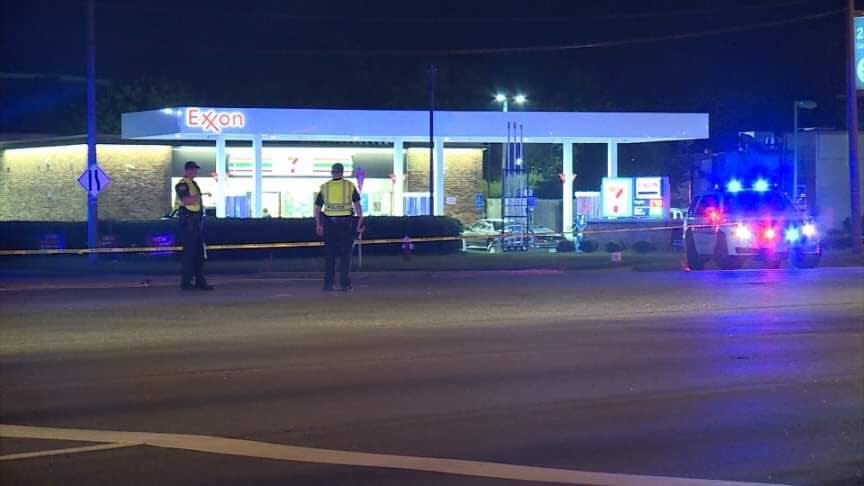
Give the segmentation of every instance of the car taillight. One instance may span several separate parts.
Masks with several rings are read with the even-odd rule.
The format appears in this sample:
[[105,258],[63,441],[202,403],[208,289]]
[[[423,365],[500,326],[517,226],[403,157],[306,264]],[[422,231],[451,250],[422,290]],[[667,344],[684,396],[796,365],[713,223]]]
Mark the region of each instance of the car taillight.
[[722,220],[722,213],[717,209],[712,207],[705,210],[705,215],[709,221],[713,224],[719,224]]

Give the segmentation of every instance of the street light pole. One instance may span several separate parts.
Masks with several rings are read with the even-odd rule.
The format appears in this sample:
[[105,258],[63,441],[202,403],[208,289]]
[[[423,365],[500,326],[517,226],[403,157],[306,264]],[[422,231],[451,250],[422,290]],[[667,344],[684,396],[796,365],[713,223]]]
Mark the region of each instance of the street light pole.
[[[94,0],[89,0],[87,6],[87,165],[88,169],[95,169],[97,165],[96,143],[95,102],[95,9]],[[97,244],[98,218],[98,198],[88,191],[87,212],[87,226],[88,248],[92,250],[96,248]],[[88,258],[91,263],[96,262],[96,253],[89,253]]]
[[798,176],[799,154],[798,131],[798,113],[799,103],[796,99],[794,103],[794,113],[793,136],[793,179],[792,198],[797,204],[798,194]]
[[848,0],[847,36],[847,124],[849,152],[850,202],[850,228],[853,252],[858,255],[862,255],[862,234],[858,158],[858,119],[855,58],[855,17],[856,13],[854,0]]
[[[434,122],[435,100],[435,83],[436,67],[431,63],[427,69],[427,82],[429,101],[429,216],[435,215],[434,208],[435,199],[434,195],[435,187],[435,165],[434,156],[435,152],[434,137]],[[444,164],[443,160],[438,163]]]
[[799,193],[798,191],[799,167],[799,140],[798,135],[799,129],[798,114],[799,108],[804,109],[811,110],[817,107],[817,105],[814,101],[806,100],[796,100],[793,107],[794,111],[793,145],[793,183],[792,194],[793,200],[797,201]]

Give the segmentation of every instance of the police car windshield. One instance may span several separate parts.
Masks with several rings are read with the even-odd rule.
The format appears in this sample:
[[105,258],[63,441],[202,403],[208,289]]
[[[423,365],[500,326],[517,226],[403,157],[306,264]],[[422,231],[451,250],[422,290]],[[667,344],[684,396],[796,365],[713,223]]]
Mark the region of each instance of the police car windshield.
[[745,191],[737,193],[727,193],[724,197],[724,211],[727,213],[754,213],[777,212],[783,212],[789,209],[791,204],[783,193],[772,191],[767,192]]

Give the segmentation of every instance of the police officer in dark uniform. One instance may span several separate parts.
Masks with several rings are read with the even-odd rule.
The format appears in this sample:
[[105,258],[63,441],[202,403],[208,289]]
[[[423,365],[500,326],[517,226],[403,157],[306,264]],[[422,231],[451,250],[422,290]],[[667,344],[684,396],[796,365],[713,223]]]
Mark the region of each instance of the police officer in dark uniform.
[[[208,284],[203,274],[203,269],[205,257],[205,245],[203,237],[204,211],[201,191],[194,179],[197,175],[200,168],[195,161],[187,161],[184,167],[184,176],[175,186],[175,208],[178,212],[179,220],[179,227],[178,236],[183,246],[182,261],[181,288],[185,290],[212,290],[215,288]],[[195,281],[194,286],[192,280],[194,275]]]
[[340,286],[342,290],[351,290],[349,273],[352,250],[355,235],[363,230],[363,215],[360,196],[355,185],[350,181],[344,179],[344,166],[340,163],[335,163],[331,170],[332,180],[322,185],[315,204],[314,213],[317,235],[324,238],[325,254],[325,273],[323,290],[330,291],[334,289],[336,259],[339,259]]

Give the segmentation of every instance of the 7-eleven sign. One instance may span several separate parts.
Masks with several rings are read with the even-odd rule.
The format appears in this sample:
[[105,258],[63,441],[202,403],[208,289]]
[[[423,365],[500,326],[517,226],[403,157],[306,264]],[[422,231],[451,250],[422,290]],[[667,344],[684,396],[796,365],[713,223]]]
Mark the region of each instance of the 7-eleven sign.
[[603,217],[610,218],[633,217],[633,178],[611,178],[607,177],[602,180],[601,196],[602,198],[602,213]]

